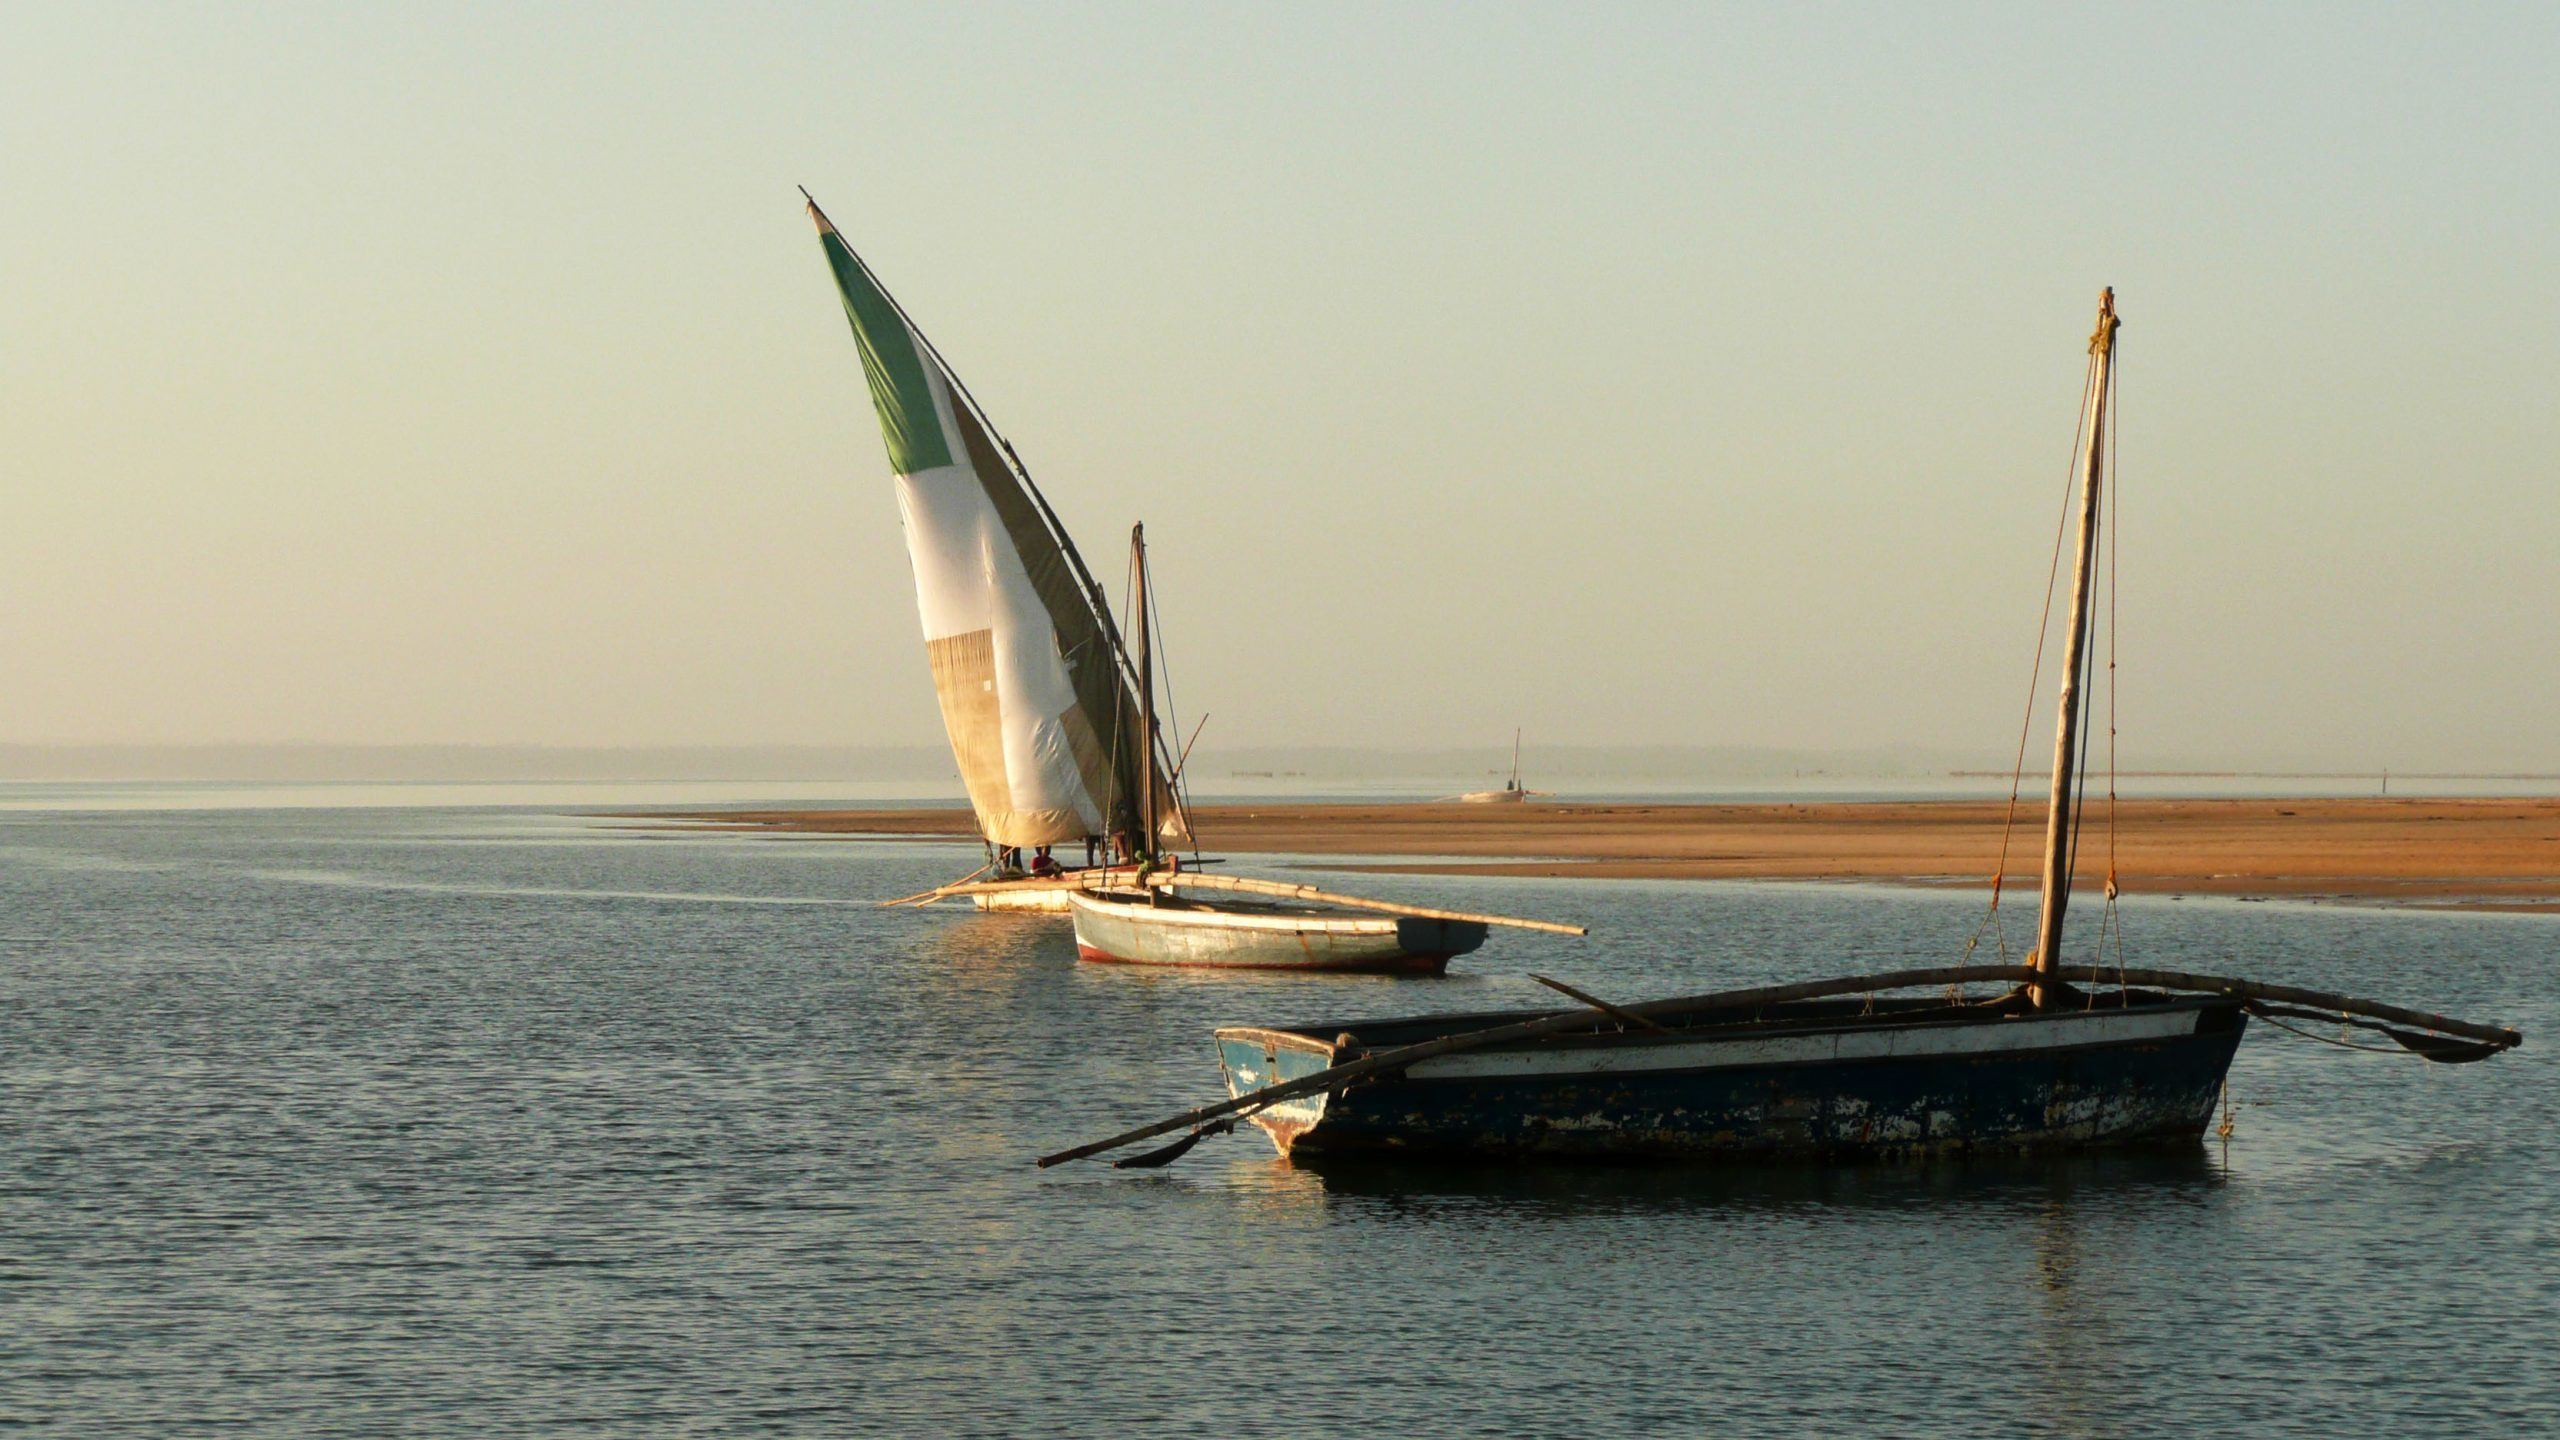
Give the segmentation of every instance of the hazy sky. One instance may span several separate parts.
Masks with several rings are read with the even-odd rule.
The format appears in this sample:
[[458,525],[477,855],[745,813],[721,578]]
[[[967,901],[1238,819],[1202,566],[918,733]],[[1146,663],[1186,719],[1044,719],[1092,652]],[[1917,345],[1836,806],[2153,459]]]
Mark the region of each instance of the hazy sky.
[[1116,575],[1129,521],[1149,524],[1180,698],[1224,743],[1578,742],[2013,745],[2097,289],[2121,294],[2124,743],[2148,756],[2361,765],[2560,766],[2560,7],[990,7],[73,6],[10,3],[0,30],[0,741],[918,742],[939,736],[886,465],[853,345],[793,185],[808,184],[1013,438],[1100,572]]

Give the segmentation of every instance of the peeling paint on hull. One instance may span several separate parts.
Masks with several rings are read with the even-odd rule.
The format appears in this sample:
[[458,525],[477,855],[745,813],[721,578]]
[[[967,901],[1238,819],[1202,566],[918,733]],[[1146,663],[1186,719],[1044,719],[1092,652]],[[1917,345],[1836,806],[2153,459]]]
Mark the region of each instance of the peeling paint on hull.
[[[1428,1061],[1395,1078],[1284,1104],[1254,1117],[1285,1155],[1452,1154],[1581,1158],[1883,1159],[2194,1141],[2207,1126],[2246,1019],[2230,1001],[2172,1001],[2128,1009],[1909,1025],[1887,1018],[1650,1040],[1619,1036],[1450,1056],[1437,1076]],[[1218,1040],[1231,1094],[1321,1070],[1334,1059],[1331,1036],[1354,1025],[1220,1030]]]

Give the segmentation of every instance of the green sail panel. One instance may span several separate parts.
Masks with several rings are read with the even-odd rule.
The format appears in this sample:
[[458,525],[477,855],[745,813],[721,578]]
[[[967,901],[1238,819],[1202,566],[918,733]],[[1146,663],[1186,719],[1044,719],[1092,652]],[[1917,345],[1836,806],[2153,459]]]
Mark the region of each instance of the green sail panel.
[[952,464],[951,450],[937,415],[924,357],[906,325],[842,240],[821,217],[821,240],[855,338],[894,472],[907,475]]

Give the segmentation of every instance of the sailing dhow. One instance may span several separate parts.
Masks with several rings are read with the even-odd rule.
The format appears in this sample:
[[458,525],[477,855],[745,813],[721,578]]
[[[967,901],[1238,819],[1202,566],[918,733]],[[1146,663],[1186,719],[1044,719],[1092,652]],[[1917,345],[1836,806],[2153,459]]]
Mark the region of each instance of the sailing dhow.
[[[1083,559],[1016,454],[947,363],[812,199],[807,204],[856,341],[893,475],[915,578],[928,662],[955,759],[990,857],[979,873],[892,904],[966,897],[982,908],[1077,914],[1081,955],[1136,963],[1402,970],[1438,967],[1481,943],[1488,922],[1581,933],[1578,927],[1394,907],[1287,884],[1186,871],[1174,849],[1192,840],[1179,767],[1157,730],[1142,529],[1133,537],[1133,579],[1141,645],[1133,654]],[[1175,886],[1257,892],[1289,903],[1178,901],[1163,892]],[[1082,843],[1087,864],[1073,868],[1053,858],[1053,847]]]
[[[973,887],[980,907],[1065,912],[1075,881],[1051,852],[1101,863],[1189,838],[1162,749],[1132,744],[1138,717],[1137,685],[1106,599],[1027,470],[941,356],[811,198],[808,207],[854,335],[887,452],[913,569],[929,667],[954,758],[988,850],[993,882]],[[1163,795],[1149,836],[1137,832],[1140,794]]]

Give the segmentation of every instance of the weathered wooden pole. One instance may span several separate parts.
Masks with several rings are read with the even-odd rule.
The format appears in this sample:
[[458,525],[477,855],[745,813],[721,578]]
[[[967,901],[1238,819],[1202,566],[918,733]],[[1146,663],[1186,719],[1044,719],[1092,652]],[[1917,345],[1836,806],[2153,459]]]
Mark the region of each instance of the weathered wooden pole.
[[1152,687],[1152,633],[1147,591],[1147,569],[1142,522],[1132,527],[1133,601],[1138,642],[1139,731],[1138,742],[1139,791],[1137,852],[1132,858],[1146,863],[1158,854],[1153,769],[1156,740],[1156,726]]
[[2071,884],[2072,787],[2077,753],[2080,686],[2088,639],[2105,454],[2105,424],[2109,406],[2113,340],[2118,326],[2111,286],[2102,293],[2096,330],[2090,342],[2091,370],[2081,466],[2082,481],[2072,597],[2058,704],[2057,731],[2043,863],[2037,943],[2028,963],[2038,978],[2027,986],[2031,1005],[2040,1010],[2049,1004]]

